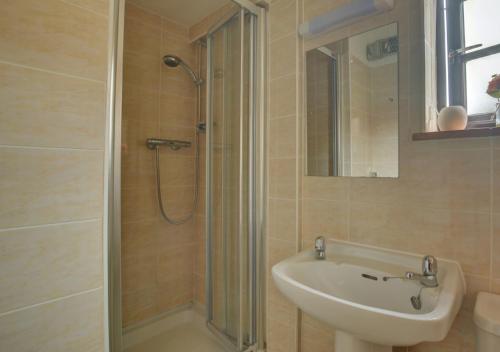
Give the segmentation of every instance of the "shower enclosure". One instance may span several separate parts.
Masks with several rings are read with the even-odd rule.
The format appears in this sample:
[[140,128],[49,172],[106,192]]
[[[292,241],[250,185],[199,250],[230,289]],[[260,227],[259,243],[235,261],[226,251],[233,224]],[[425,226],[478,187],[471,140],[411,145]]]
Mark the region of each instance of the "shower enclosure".
[[[205,145],[200,147],[205,153],[206,172],[205,177],[200,177],[204,190],[205,206],[205,317],[207,327],[228,351],[255,351],[264,349],[264,251],[263,235],[264,227],[265,201],[264,115],[265,109],[265,10],[246,0],[232,0],[237,5],[234,11],[212,26],[202,40],[206,45],[207,60],[205,85],[206,93],[206,118]],[[120,169],[121,111],[116,107],[114,129],[114,153],[111,161],[113,181],[109,186],[113,190],[109,210],[111,215],[109,248],[110,330],[110,351],[115,352],[122,351],[121,341],[122,337],[120,262]],[[173,151],[192,146],[181,141],[150,137],[148,146],[156,156],[156,165],[159,170],[160,146],[169,146]],[[117,23],[117,93],[121,85],[120,72],[122,64],[119,53],[123,24]],[[180,57],[166,56],[162,59],[170,68],[182,64]],[[124,2],[119,0],[116,11],[124,11]],[[121,99],[120,94],[116,94],[117,106]],[[170,226],[176,226],[176,221],[170,221]],[[201,195],[198,206],[203,207]],[[123,22],[123,12],[118,16]],[[161,201],[161,191],[157,194]]]
[[257,310],[259,286],[257,262],[260,243],[258,239],[261,232],[262,216],[257,210],[263,209],[262,198],[262,158],[263,146],[259,141],[263,132],[263,124],[259,117],[257,94],[258,75],[257,54],[258,15],[242,7],[232,18],[210,32],[207,39],[208,72],[207,127],[207,198],[206,202],[207,236],[207,283],[206,290],[208,327],[229,344],[236,346],[239,351],[244,350],[257,342]]

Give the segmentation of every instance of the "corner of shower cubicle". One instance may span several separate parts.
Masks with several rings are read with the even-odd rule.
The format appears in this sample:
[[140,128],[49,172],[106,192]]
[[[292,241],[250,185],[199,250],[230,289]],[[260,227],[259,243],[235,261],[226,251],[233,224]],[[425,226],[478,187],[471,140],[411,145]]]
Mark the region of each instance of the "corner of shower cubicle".
[[[266,119],[266,48],[267,36],[266,9],[247,1],[234,0],[240,8],[228,19],[212,28],[207,38],[207,58],[208,62],[207,83],[207,141],[206,156],[207,164],[206,175],[207,189],[206,208],[207,260],[206,271],[207,325],[211,331],[225,341],[227,346],[235,345],[237,351],[256,351],[265,349],[265,255],[266,173],[265,133]],[[211,276],[214,258],[219,257],[211,252],[212,242],[215,237],[212,223],[217,216],[214,212],[217,208],[212,201],[214,190],[212,179],[213,172],[212,161],[212,149],[214,134],[213,128],[228,131],[224,119],[219,116],[224,114],[224,108],[214,107],[217,102],[212,95],[221,96],[213,93],[214,81],[222,78],[228,87],[235,82],[225,82],[232,73],[224,71],[224,75],[211,70],[218,64],[211,61],[227,55],[226,45],[236,33],[241,36],[239,52],[240,61],[239,102],[239,135],[235,138],[239,145],[236,149],[240,152],[239,165],[239,199],[236,205],[239,210],[239,224],[231,229],[238,232],[240,240],[247,236],[248,248],[239,244],[239,258],[250,258],[248,271],[239,263],[240,281],[239,288],[230,292],[240,296],[239,324],[231,335],[232,326],[227,327],[227,321],[214,318],[213,296],[214,284]],[[244,74],[248,72],[248,110],[244,106]],[[217,137],[219,151],[231,143],[232,139]],[[249,305],[250,321],[244,321],[245,309],[243,302]],[[247,62],[244,58],[245,44],[252,48]],[[243,152],[247,146],[249,163],[245,166]],[[234,91],[223,92],[224,99],[230,100]],[[224,46],[223,54],[214,55],[213,50]],[[243,186],[245,174],[248,174],[248,190]],[[248,192],[248,204],[242,204],[245,192]],[[249,146],[243,145],[248,137]],[[247,122],[248,131],[242,127]],[[242,278],[246,276],[248,282],[244,283]],[[248,326],[249,331],[244,331],[243,326]],[[244,28],[247,21],[249,29]],[[246,32],[248,41],[244,42]],[[241,294],[244,290],[248,297]],[[220,120],[214,122],[214,116]],[[251,289],[245,291],[244,286]],[[214,115],[213,110],[219,112]]]
[[[107,124],[105,169],[106,175],[105,194],[107,215],[104,222],[105,260],[107,262],[106,287],[107,294],[105,312],[105,351],[122,352],[121,274],[120,258],[121,246],[121,153],[121,133],[122,123],[121,108],[122,98],[121,94],[123,61],[123,44],[125,0],[114,0],[109,3],[112,20],[110,26],[110,46]],[[249,108],[254,118],[252,137],[255,148],[253,156],[253,186],[252,191],[255,196],[251,204],[254,227],[251,231],[255,234],[253,245],[250,250],[254,250],[252,274],[249,276],[255,288],[251,301],[254,309],[254,317],[252,323],[254,340],[250,346],[240,344],[239,351],[265,351],[265,261],[266,183],[266,162],[265,143],[266,139],[267,85],[267,36],[266,1],[261,1],[258,6],[248,0],[231,0],[243,10],[255,15],[254,26],[255,35],[252,42],[255,49],[254,56],[253,87],[251,91],[255,103]],[[207,145],[210,139],[210,127],[207,120]],[[207,113],[209,106],[210,99],[207,99]],[[207,162],[207,177],[209,172],[209,166]],[[210,151],[206,147],[207,156]],[[209,182],[208,176],[205,182]],[[207,98],[209,93],[207,88]]]

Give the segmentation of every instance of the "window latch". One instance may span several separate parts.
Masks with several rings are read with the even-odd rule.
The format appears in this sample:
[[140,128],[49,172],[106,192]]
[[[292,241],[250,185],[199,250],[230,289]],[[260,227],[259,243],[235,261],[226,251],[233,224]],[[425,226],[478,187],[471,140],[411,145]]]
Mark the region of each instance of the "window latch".
[[457,57],[458,56],[465,54],[468,51],[482,47],[483,44],[476,44],[474,45],[473,45],[465,47],[450,51],[448,56],[450,60],[451,60]]

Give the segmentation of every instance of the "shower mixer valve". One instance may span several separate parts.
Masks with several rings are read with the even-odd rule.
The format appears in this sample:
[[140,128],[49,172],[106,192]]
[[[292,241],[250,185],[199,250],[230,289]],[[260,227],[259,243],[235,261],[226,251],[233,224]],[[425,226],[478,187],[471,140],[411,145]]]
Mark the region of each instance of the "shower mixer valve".
[[176,151],[182,148],[187,148],[191,146],[191,142],[187,141],[176,140],[166,139],[162,139],[150,138],[146,140],[146,144],[148,148],[149,149],[153,150],[161,146],[166,146],[170,148],[175,151]]

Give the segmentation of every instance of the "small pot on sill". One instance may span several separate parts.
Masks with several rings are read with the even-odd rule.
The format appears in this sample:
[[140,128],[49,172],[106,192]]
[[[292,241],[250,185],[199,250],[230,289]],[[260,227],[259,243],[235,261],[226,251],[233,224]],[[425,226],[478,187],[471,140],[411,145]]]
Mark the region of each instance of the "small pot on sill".
[[464,107],[460,106],[450,106],[442,109],[439,114],[438,119],[438,126],[440,131],[464,130],[467,126],[468,118],[467,112]]

